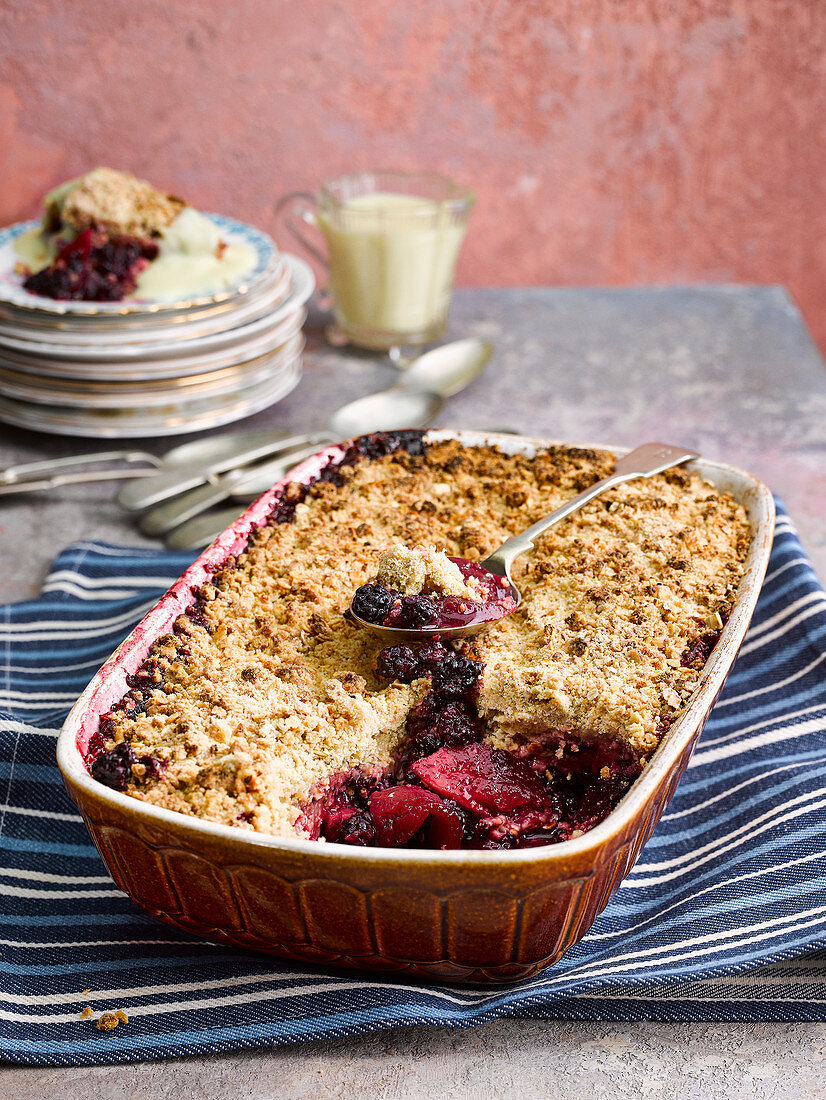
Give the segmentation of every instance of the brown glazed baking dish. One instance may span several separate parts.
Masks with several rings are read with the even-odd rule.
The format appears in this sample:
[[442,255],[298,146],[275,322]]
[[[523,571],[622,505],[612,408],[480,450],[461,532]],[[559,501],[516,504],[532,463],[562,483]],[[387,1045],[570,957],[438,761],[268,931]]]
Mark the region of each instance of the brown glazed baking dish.
[[[116,884],[152,916],[188,933],[296,960],[469,982],[509,981],[524,978],[551,964],[584,935],[633,864],[670,799],[740,647],[758,597],[772,542],[774,507],[768,488],[748,474],[720,463],[700,461],[692,465],[720,490],[729,492],[745,506],[754,534],[732,612],[685,712],[670,729],[645,771],[610,815],[588,833],[557,845],[514,851],[432,851],[372,848],[272,837],[202,820],[145,803],[93,781],[84,764],[84,752],[100,718],[127,690],[126,677],[137,669],[153,643],[193,601],[193,593],[227,558],[243,548],[251,530],[265,521],[280,486],[271,489],[209,547],[142,621],[95,677],[68,716],[58,742],[58,761],[63,777]],[[530,454],[551,441],[467,431],[437,431],[425,438],[454,438],[465,444],[495,443],[506,450]],[[344,454],[336,445],[298,466],[287,481],[313,478],[328,459]]]

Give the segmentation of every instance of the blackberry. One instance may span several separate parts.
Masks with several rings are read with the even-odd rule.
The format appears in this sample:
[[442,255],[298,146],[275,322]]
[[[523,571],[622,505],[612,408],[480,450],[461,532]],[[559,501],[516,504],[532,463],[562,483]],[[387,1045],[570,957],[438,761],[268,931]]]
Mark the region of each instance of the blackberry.
[[139,762],[146,767],[145,777],[154,780],[160,779],[167,766],[167,762],[161,760],[153,755],[148,754],[139,758]]
[[424,452],[423,432],[419,430],[402,430],[389,432],[379,432],[359,437],[352,443],[351,448],[358,457],[365,457],[369,459],[376,459],[393,453],[402,450],[413,456],[421,456]]
[[417,628],[429,626],[438,620],[439,608],[435,601],[425,596],[416,595],[403,597],[401,601],[399,625],[406,628]]
[[421,651],[415,652],[410,646],[404,645],[387,646],[379,653],[377,661],[377,673],[381,678],[398,681],[404,683],[410,683],[421,676],[423,672],[420,662]]
[[408,770],[419,760],[431,755],[443,746],[436,733],[427,730],[406,743],[396,760],[395,771],[398,781],[419,783],[418,777]]
[[354,594],[351,605],[354,614],[365,621],[381,625],[387,617],[397,595],[393,590],[374,583],[368,583],[359,587]]
[[423,668],[431,672],[445,659],[453,654],[453,651],[449,649],[438,640],[433,640],[427,642],[420,647],[418,651],[418,659]]
[[475,687],[482,671],[482,664],[459,655],[451,654],[438,663],[433,670],[433,689],[448,697],[457,697],[471,692]]
[[432,692],[428,692],[409,712],[406,722],[406,731],[410,737],[416,737],[421,733],[430,729],[435,724],[442,709],[442,702]]
[[129,742],[124,741],[97,757],[90,766],[90,775],[99,782],[115,790],[124,790],[132,775],[131,768],[137,761],[137,757]]
[[455,746],[469,743],[478,739],[479,735],[475,722],[461,703],[449,703],[437,716],[430,730],[437,738],[440,744]]
[[369,846],[375,844],[376,836],[376,830],[371,816],[368,810],[358,812],[350,817],[342,829],[337,839],[339,843],[345,843],[356,846]]

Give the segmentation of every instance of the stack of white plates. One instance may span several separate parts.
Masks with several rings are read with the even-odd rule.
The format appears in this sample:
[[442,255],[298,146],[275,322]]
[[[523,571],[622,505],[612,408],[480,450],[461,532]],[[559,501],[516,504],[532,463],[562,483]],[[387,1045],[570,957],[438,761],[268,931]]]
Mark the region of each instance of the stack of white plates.
[[305,304],[315,286],[311,270],[301,259],[278,251],[269,236],[229,218],[208,215],[220,227],[224,241],[253,248],[256,264],[240,281],[215,294],[176,300],[129,299],[119,302],[57,301],[27,293],[16,270],[15,238],[37,226],[35,222],[22,223],[0,231],[0,421],[54,433],[114,438],[165,435],[206,429],[248,416],[278,401],[294,388],[300,378]]

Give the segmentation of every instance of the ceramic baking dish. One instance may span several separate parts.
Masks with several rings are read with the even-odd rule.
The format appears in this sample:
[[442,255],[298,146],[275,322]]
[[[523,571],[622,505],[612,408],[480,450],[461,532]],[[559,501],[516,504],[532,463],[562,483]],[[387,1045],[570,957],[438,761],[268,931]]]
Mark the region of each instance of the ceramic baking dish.
[[[719,489],[730,493],[746,507],[754,533],[744,574],[731,614],[685,712],[666,735],[648,767],[611,814],[586,835],[557,845],[518,851],[429,851],[354,847],[272,837],[209,822],[141,802],[93,781],[82,758],[100,717],[127,691],[126,677],[137,669],[153,643],[193,601],[193,591],[245,545],[250,531],[265,522],[280,486],[272,488],[210,546],[152,609],[91,682],[67,718],[58,742],[58,762],[64,779],[116,884],[152,916],[188,933],[297,960],[475,982],[506,981],[523,978],[553,963],[585,934],[639,854],[672,795],[745,635],[766,569],[773,533],[774,504],[767,487],[745,472],[718,463],[699,461],[693,466]],[[530,454],[550,441],[467,431],[437,431],[425,438],[455,438],[466,444],[494,443],[506,450]],[[344,451],[334,445],[299,465],[287,480],[307,481]]]

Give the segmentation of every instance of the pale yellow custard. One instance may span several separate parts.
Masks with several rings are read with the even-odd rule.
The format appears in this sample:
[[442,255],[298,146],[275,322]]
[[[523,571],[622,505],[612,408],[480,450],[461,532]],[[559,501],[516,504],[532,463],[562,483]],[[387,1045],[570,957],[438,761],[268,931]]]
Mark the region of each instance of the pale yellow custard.
[[377,192],[348,199],[332,214],[322,209],[317,218],[328,245],[330,257],[330,281],[337,315],[345,328],[405,333],[423,333],[439,323],[447,312],[458,253],[464,234],[464,224],[457,224],[446,206],[425,198],[403,194]]
[[[154,300],[173,299],[198,294],[212,294],[236,284],[255,266],[256,254],[248,245],[223,243],[218,227],[210,219],[188,206],[158,236],[159,255],[138,276],[134,298]],[[34,227],[16,238],[14,248],[22,263],[32,272],[40,271],[53,262],[58,250],[57,241],[66,238],[66,232],[53,234]]]

